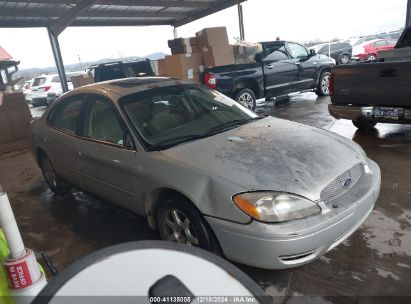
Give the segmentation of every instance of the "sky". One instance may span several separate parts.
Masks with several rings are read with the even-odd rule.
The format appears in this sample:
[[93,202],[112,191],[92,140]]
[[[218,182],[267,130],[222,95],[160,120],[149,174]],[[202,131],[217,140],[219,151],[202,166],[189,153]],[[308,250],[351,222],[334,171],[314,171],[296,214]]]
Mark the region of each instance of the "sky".
[[[317,39],[346,38],[357,35],[372,34],[380,31],[393,30],[402,27],[405,23],[407,0],[345,0],[341,1],[321,0],[249,0],[243,3],[245,34],[246,40],[252,42],[275,40],[276,36],[282,39],[302,42]],[[83,62],[107,58],[116,58],[128,56],[142,56],[157,52],[170,53],[166,41],[173,38],[173,28],[169,26],[153,26],[149,27],[111,27],[67,28],[59,37],[64,64],[78,63],[78,55]],[[46,29],[42,28],[32,28],[28,29],[0,29],[0,45],[5,49],[17,60],[21,60],[20,69],[29,68],[54,66],[54,61]],[[194,36],[196,32],[206,27],[226,26],[231,43],[235,42],[234,37],[239,37],[237,7],[235,6],[198,20],[178,28],[178,34],[182,37]]]

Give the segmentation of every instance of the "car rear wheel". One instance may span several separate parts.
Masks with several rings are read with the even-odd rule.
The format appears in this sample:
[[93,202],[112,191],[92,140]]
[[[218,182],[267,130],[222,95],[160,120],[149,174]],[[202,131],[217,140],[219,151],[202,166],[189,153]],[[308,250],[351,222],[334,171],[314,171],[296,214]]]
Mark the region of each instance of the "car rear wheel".
[[346,54],[345,54],[341,56],[339,62],[341,64],[345,64],[349,63],[350,59],[350,57]]
[[66,194],[70,192],[72,187],[68,183],[64,181],[59,177],[55,171],[53,166],[47,156],[43,155],[40,160],[40,166],[44,177],[50,189],[56,194]]
[[220,248],[215,236],[208,224],[201,214],[188,200],[181,196],[177,195],[170,195],[160,202],[156,214],[156,223],[161,239],[168,241],[178,242],[186,245],[199,247],[214,253],[220,253]]
[[373,128],[378,123],[374,121],[363,120],[365,119],[361,119],[359,120],[353,120],[352,122],[354,126],[361,130],[369,130]]
[[329,83],[331,75],[331,73],[327,71],[321,74],[317,88],[316,93],[320,96],[328,96],[329,94]]
[[371,61],[375,61],[377,58],[378,57],[374,54],[370,54],[369,56],[368,54],[367,60]]
[[253,91],[249,89],[241,89],[236,95],[235,100],[239,103],[251,110],[254,111],[256,108],[256,97]]

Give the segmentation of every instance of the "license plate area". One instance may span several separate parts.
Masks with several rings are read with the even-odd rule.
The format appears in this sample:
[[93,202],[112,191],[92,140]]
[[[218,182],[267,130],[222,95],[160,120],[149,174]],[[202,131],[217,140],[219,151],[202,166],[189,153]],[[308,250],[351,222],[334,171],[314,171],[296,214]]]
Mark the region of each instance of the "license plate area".
[[401,110],[400,108],[384,107],[376,107],[374,112],[375,118],[379,118],[390,119],[398,120],[400,115]]

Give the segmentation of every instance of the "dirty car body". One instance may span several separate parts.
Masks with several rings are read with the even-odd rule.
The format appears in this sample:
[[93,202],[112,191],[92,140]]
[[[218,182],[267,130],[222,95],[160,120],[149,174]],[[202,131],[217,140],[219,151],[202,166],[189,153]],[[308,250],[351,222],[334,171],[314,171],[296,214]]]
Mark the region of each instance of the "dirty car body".
[[[61,179],[83,190],[111,201],[148,218],[150,224],[154,229],[158,206],[166,193],[176,193],[201,214],[201,218],[221,247],[222,252],[229,259],[261,268],[276,269],[296,267],[314,260],[343,241],[361,225],[370,213],[379,194],[380,184],[380,171],[378,165],[367,157],[361,148],[352,141],[326,131],[296,123],[271,117],[260,117],[222,94],[193,83],[165,78],[137,78],[96,84],[77,89],[62,96],[46,111],[42,118],[32,123],[33,153],[39,163],[46,156]],[[97,113],[107,113],[108,108],[114,112],[122,129],[116,131],[94,128],[87,119],[93,119],[107,127],[114,124],[107,114],[100,122]],[[62,123],[54,121],[63,112],[68,114],[69,120]],[[179,111],[196,104],[197,113]],[[104,132],[110,132],[110,137],[104,138]],[[110,107],[104,109],[102,101]],[[77,118],[73,125],[73,117]]]

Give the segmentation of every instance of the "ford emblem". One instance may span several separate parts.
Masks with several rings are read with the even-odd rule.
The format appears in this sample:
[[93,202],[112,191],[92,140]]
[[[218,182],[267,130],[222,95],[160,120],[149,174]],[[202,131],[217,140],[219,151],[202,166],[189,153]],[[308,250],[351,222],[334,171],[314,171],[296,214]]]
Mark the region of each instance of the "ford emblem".
[[349,187],[352,183],[352,179],[351,178],[347,178],[349,179],[345,180],[344,185],[344,187]]

